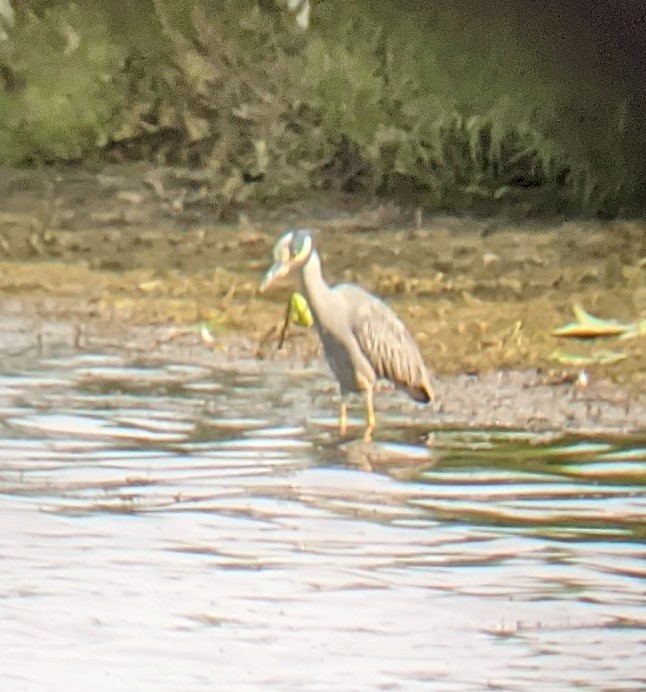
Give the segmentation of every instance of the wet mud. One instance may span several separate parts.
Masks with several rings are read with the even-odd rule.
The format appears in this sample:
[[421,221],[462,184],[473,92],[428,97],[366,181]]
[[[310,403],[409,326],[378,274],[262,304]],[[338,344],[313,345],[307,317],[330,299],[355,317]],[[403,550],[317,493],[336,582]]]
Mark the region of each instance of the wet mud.
[[231,219],[217,219],[197,180],[169,169],[132,166],[100,170],[0,171],[0,314],[3,320],[0,349],[2,361],[58,343],[91,350],[99,344],[129,351],[147,359],[182,359],[209,364],[216,360],[282,361],[286,368],[307,368],[328,382],[333,397],[336,385],[325,369],[315,331],[292,325],[284,349],[276,349],[290,287],[259,296],[257,285],[270,260],[273,241],[287,227],[313,226],[316,230],[328,281],[355,281],[386,299],[410,326],[434,375],[438,400],[424,415],[429,427],[511,427],[622,433],[642,429],[646,420],[646,337],[564,340],[552,335],[554,329],[572,320],[572,307],[577,304],[596,316],[639,325],[646,317],[646,223],[639,221],[585,221],[431,216],[413,208],[329,194],[274,209],[248,209]]

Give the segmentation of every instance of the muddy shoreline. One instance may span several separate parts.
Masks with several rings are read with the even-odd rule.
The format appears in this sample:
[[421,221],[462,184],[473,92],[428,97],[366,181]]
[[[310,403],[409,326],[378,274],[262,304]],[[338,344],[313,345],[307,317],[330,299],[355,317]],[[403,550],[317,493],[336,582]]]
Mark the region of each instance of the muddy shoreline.
[[[535,370],[501,370],[478,374],[436,375],[433,384],[437,400],[428,406],[416,406],[401,394],[389,394],[391,387],[386,383],[382,385],[376,399],[378,418],[387,418],[394,413],[407,415],[430,433],[448,429],[480,429],[529,431],[592,437],[598,436],[619,438],[645,433],[646,399],[608,380],[597,380],[583,388],[569,377],[560,379],[560,373]],[[2,311],[3,333],[0,343],[0,368],[3,373],[11,372],[13,368],[36,367],[40,358],[72,351],[126,354],[134,362],[146,365],[169,363],[186,363],[212,368],[216,381],[219,372],[233,368],[245,372],[256,372],[264,368],[287,375],[296,370],[302,370],[319,381],[317,389],[322,397],[329,396],[330,416],[335,415],[338,401],[335,382],[320,354],[314,334],[298,336],[299,345],[258,356],[258,342],[246,336],[231,336],[220,338],[215,346],[206,344],[193,332],[177,333],[172,327],[117,325],[105,322],[52,321],[45,317],[26,317]],[[351,410],[358,419],[362,414],[362,402],[357,397]]]
[[[76,169],[40,172],[0,171],[0,316],[3,322],[0,352],[4,371],[26,356],[57,347],[86,349],[125,348],[137,359],[195,360],[216,367],[244,361],[244,367],[312,367],[326,373],[314,331],[294,326],[282,352],[275,348],[289,288],[258,297],[257,284],[270,259],[272,242],[285,227],[317,227],[326,274],[331,282],[353,280],[385,298],[411,327],[434,374],[438,401],[431,410],[411,409],[431,430],[444,427],[489,427],[622,434],[646,429],[646,337],[564,340],[552,336],[553,329],[572,320],[572,305],[579,304],[595,315],[633,323],[646,319],[646,223],[639,221],[582,221],[434,216],[392,204],[328,195],[272,210],[252,209],[227,222],[217,219],[187,179],[160,168],[130,166],[94,172]],[[334,393],[333,379],[322,373],[320,387]],[[605,351],[614,354],[615,362],[602,362]]]

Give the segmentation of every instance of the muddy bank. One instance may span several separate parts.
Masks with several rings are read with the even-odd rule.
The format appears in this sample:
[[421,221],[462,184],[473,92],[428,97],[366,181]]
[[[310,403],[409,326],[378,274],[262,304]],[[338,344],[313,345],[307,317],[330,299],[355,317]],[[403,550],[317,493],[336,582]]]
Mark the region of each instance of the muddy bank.
[[[428,406],[418,407],[402,395],[387,396],[391,386],[387,383],[381,384],[376,399],[378,422],[393,416],[409,416],[428,431],[431,444],[433,431],[450,428],[514,430],[568,432],[593,437],[597,435],[631,436],[644,431],[646,418],[646,397],[606,379],[596,378],[585,387],[580,386],[576,379],[556,369],[547,372],[532,370],[501,370],[477,374],[436,375],[433,381],[436,401]],[[270,368],[279,375],[284,372],[286,382],[293,382],[294,375],[319,378],[317,388],[321,397],[329,397],[330,416],[336,415],[338,401],[336,384],[321,357],[315,336],[311,333],[298,338],[286,349],[259,357],[257,341],[248,336],[234,335],[219,338],[214,345],[205,344],[195,330],[178,331],[173,328],[90,321],[53,321],[46,319],[3,314],[3,333],[0,337],[0,359],[3,371],[11,371],[12,367],[38,366],[38,359],[44,355],[76,349],[82,351],[126,354],[134,362],[144,364],[189,363],[213,368],[215,382],[219,373],[234,368],[238,371],[251,373]],[[363,416],[363,405],[358,396],[350,408],[355,417]]]
[[552,329],[571,321],[573,303],[596,315],[637,324],[646,317],[646,224],[635,221],[529,221],[431,216],[412,209],[329,195],[275,210],[249,210],[226,223],[216,220],[196,181],[169,170],[146,167],[127,167],[92,172],[73,169],[56,172],[0,171],[0,308],[5,327],[0,350],[4,355],[45,344],[51,331],[79,348],[128,343],[135,353],[153,357],[215,359],[244,357],[321,365],[318,343],[312,331],[293,326],[284,350],[275,349],[288,289],[258,297],[257,283],[270,262],[272,242],[285,227],[312,226],[320,229],[318,241],[329,281],[353,280],[387,299],[413,330],[427,360],[438,379],[439,401],[433,419],[443,424],[622,430],[643,427],[646,384],[645,336],[565,341],[552,336]]

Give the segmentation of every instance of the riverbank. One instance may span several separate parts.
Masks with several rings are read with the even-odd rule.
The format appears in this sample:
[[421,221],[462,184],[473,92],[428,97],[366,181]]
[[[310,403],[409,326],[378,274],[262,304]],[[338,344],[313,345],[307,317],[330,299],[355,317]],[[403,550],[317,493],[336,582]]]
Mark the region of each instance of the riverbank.
[[437,381],[438,401],[429,422],[444,425],[535,427],[623,432],[643,428],[646,417],[646,337],[574,340],[555,337],[552,330],[572,320],[572,305],[579,304],[595,316],[638,324],[646,317],[646,224],[638,221],[582,221],[432,216],[418,210],[330,195],[275,210],[250,209],[226,223],[214,219],[207,202],[189,190],[187,181],[160,169],[134,166],[114,168],[97,173],[72,169],[54,174],[4,170],[0,176],[0,309],[4,325],[0,354],[46,346],[50,333],[78,348],[127,345],[137,357],[197,358],[212,363],[220,359],[283,360],[285,365],[311,363],[324,371],[315,334],[294,326],[282,352],[276,349],[288,288],[259,297],[257,285],[270,260],[273,241],[285,227],[313,226],[319,230],[318,240],[329,282],[355,281],[386,299],[410,326]]

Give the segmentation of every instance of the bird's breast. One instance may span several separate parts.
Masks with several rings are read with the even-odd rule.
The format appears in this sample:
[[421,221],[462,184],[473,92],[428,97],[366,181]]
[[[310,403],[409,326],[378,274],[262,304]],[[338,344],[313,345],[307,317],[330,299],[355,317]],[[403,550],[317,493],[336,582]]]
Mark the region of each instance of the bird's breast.
[[347,341],[338,335],[324,330],[319,330],[327,362],[338,380],[343,392],[357,392],[365,389],[374,383],[375,376],[374,372],[365,359],[360,356],[352,334]]

